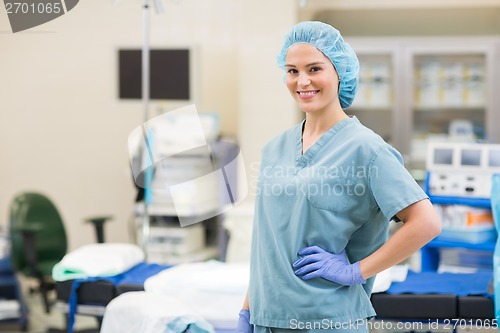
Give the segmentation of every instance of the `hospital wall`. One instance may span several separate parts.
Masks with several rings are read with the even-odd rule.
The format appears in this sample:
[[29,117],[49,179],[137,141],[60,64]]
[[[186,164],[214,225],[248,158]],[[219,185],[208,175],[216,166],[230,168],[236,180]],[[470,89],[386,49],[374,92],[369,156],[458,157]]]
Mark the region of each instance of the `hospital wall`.
[[[107,241],[132,241],[130,229],[136,192],[130,175],[127,135],[144,121],[144,109],[141,102],[119,100],[117,96],[117,49],[125,47],[141,48],[143,38],[142,8],[139,1],[91,1],[80,1],[74,9],[59,18],[33,29],[13,34],[5,11],[0,11],[0,227],[5,228],[8,224],[9,207],[14,195],[26,191],[38,191],[47,195],[54,201],[63,217],[71,249],[96,240],[91,226],[83,222],[86,217],[104,214],[115,218],[105,226]],[[284,34],[296,20],[296,3],[288,0],[258,1],[208,0],[164,1],[166,13],[158,15],[151,9],[150,22],[150,47],[190,46],[196,48],[198,59],[198,97],[196,104],[199,112],[216,112],[220,114],[222,134],[236,137],[240,143],[248,177],[243,177],[243,183],[255,172],[251,165],[259,162],[261,146],[272,136],[296,122],[297,114],[282,81],[282,74],[275,64],[275,56]],[[170,103],[151,102],[150,117],[170,109]]]

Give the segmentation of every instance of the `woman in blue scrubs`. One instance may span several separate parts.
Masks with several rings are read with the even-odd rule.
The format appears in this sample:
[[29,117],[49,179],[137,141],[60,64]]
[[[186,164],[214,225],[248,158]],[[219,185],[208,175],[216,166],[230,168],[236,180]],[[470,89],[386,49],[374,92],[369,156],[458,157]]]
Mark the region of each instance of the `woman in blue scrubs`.
[[[383,270],[401,262],[439,234],[440,222],[426,195],[404,167],[401,154],[355,118],[347,115],[344,109],[350,106],[355,96],[358,82],[359,62],[354,52],[334,27],[320,22],[302,22],[293,27],[286,37],[278,59],[279,66],[285,70],[287,89],[305,115],[304,121],[272,139],[262,150],[262,160],[258,181],[252,242],[251,274],[248,294],[240,314],[238,332],[367,332],[367,319],[376,315],[369,299],[375,275]],[[389,220],[400,220],[404,224],[388,239]]]

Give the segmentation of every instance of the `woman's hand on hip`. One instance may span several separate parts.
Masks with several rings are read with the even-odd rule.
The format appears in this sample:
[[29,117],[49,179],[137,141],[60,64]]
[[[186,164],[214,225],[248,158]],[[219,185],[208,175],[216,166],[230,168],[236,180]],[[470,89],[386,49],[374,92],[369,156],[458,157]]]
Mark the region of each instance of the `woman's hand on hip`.
[[293,263],[296,275],[300,276],[304,280],[308,280],[314,278],[323,278],[332,282],[347,286],[350,286],[358,284],[364,284],[366,281],[361,274],[360,270],[359,263],[350,264],[344,250],[338,254],[328,252],[317,246],[312,246],[302,249],[297,254],[302,257]]

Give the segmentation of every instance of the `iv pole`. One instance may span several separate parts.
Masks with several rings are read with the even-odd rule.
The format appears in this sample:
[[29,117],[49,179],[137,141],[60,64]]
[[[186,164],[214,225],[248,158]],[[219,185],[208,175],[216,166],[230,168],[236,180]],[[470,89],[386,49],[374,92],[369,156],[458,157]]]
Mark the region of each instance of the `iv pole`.
[[[142,96],[144,111],[144,124],[142,127],[143,135],[146,145],[145,149],[149,152],[144,156],[150,160],[148,165],[152,165],[153,160],[151,154],[149,142],[149,137],[148,128],[146,128],[147,121],[149,120],[149,86],[150,68],[149,64],[150,60],[149,35],[150,34],[149,17],[149,0],[144,0],[143,7],[143,30],[144,34],[143,36],[142,59]],[[142,230],[142,246],[147,261],[148,253],[148,248],[150,233],[150,219],[148,206],[150,198],[150,180],[151,168],[145,170],[144,177],[144,208]]]
[[[148,205],[149,205],[151,198],[150,186],[152,178],[153,166],[154,159],[152,149],[153,133],[146,126],[149,116],[150,86],[150,29],[150,0],[144,0],[143,5],[143,29],[142,66],[142,96],[144,111],[144,123],[142,127],[143,136],[145,140],[145,149],[147,152],[146,158],[149,159],[147,163],[150,167],[145,170],[144,177],[144,209],[142,229],[142,247],[147,260],[148,253],[147,248],[148,248],[150,233],[150,217]],[[161,0],[153,0],[156,13],[159,14],[165,12]]]

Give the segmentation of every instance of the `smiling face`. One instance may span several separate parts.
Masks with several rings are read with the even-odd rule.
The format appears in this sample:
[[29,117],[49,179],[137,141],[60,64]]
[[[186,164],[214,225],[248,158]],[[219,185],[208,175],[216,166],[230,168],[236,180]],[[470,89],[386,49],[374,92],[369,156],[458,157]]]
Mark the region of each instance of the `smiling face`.
[[300,109],[306,113],[320,113],[338,110],[342,110],[339,100],[338,95],[339,82],[338,75],[332,63],[323,53],[313,46],[308,44],[299,43],[291,46],[287,51],[286,60],[286,84],[289,91],[292,96],[296,101]]

